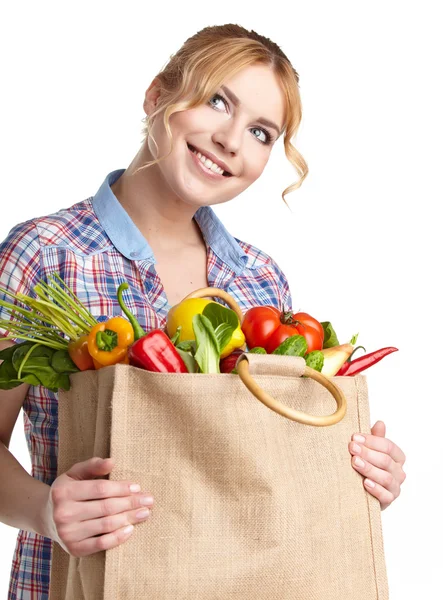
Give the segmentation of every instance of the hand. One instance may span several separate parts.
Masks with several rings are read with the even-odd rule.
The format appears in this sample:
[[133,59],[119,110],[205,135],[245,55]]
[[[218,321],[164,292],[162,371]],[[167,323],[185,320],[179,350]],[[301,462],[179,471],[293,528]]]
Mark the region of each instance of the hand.
[[[365,477],[364,482],[365,489],[379,500],[382,510],[388,507],[400,494],[400,487],[406,477],[403,468],[406,458],[402,450],[391,441],[385,438],[386,428],[384,422],[378,420],[371,430],[371,434],[353,434],[353,441],[349,443],[349,450],[353,457],[351,463],[355,470]],[[358,458],[365,464],[361,466],[357,464]],[[364,442],[357,438],[364,437]]]
[[73,465],[68,471],[57,478],[49,489],[48,499],[45,509],[47,535],[56,541],[71,555],[81,557],[118,546],[129,538],[133,530],[133,525],[145,521],[153,504],[152,495],[140,493],[140,485],[125,481],[111,481],[104,479],[96,479],[110,473],[114,465],[111,459],[102,459],[97,457]]

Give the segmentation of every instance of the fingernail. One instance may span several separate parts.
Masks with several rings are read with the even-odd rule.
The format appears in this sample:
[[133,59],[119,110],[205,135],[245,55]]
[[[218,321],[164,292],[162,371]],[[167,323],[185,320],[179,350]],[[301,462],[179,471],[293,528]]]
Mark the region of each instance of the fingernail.
[[351,446],[352,451],[356,453],[360,453],[361,451],[361,447],[358,445],[354,443]]
[[364,443],[366,438],[358,434],[356,434],[353,436],[353,440],[360,443]]
[[374,488],[375,487],[375,483],[371,480],[369,479],[365,479],[364,481],[365,485],[366,485],[371,488]]
[[148,509],[143,509],[136,513],[136,518],[138,519],[142,519],[147,518],[150,514],[150,510]]
[[357,465],[359,467],[364,467],[364,463],[365,464],[363,460],[361,460],[358,456],[355,460],[355,465]]
[[133,525],[128,525],[123,531],[123,533],[127,535],[128,534],[129,534],[133,531],[134,527]]
[[153,498],[148,496],[146,496],[140,498],[140,504],[143,505],[149,505],[153,503]]
[[140,492],[141,488],[139,484],[131,484],[129,489],[132,493],[136,493]]

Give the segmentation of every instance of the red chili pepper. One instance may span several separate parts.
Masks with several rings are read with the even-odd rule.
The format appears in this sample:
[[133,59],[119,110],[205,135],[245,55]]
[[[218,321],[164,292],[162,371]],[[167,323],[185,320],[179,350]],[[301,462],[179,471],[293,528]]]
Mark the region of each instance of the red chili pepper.
[[123,283],[119,286],[117,294],[119,303],[123,311],[128,318],[134,330],[134,343],[129,347],[128,352],[129,360],[131,365],[150,371],[158,372],[179,373],[188,373],[188,370],[182,358],[165,332],[159,329],[155,329],[148,333],[144,332],[140,325],[124,304],[122,297],[123,290],[128,289],[128,283]]
[[349,362],[345,362],[338,372],[337,371],[336,376],[351,376],[359,373],[380,361],[384,357],[398,350],[396,347],[386,347],[370,353],[369,353]]

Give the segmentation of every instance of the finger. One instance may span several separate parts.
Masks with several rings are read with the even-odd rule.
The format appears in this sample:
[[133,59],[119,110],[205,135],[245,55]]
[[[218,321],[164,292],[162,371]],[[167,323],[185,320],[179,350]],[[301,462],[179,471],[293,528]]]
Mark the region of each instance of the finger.
[[68,487],[69,499],[76,501],[82,501],[118,497],[124,497],[140,492],[140,485],[127,481],[112,481],[104,479],[93,479],[95,480],[75,481],[70,483]]
[[354,456],[358,456],[367,462],[394,475],[401,469],[401,465],[395,462],[389,454],[375,450],[373,450],[363,445],[358,444],[354,442],[351,442],[349,447],[350,453]]
[[352,439],[360,445],[389,455],[393,460],[401,465],[403,465],[406,459],[406,457],[402,450],[393,442],[387,438],[376,436],[369,434],[363,434],[359,433],[353,435]]
[[360,456],[354,456],[352,459],[352,466],[363,476],[368,478],[385,489],[385,490],[389,492],[396,498],[400,495],[400,483],[396,477],[391,473],[383,469],[378,468],[366,461],[362,460]]
[[95,457],[75,464],[65,473],[71,478],[77,480],[93,479],[95,477],[102,477],[110,473],[114,465],[113,459],[107,458],[106,460],[99,457]]
[[125,527],[104,535],[83,540],[70,546],[70,553],[77,557],[86,556],[97,552],[111,549],[125,542],[131,535],[134,529],[134,525],[129,525]]
[[121,513],[101,518],[84,521],[81,524],[77,523],[73,523],[59,527],[59,536],[66,545],[71,545],[95,536],[108,534],[124,528],[129,525],[133,525],[143,522],[150,516],[151,512],[149,508],[145,507],[139,507],[135,510]]
[[112,515],[145,507],[152,508],[154,503],[153,495],[145,494],[135,494],[131,496],[108,498],[75,503],[72,508],[70,521],[84,521]]
[[386,433],[386,427],[384,422],[379,420],[375,423],[371,429],[371,433],[376,436],[385,437]]
[[383,487],[373,481],[369,479],[364,479],[363,483],[365,488],[368,492],[379,500],[381,510],[383,510],[389,506],[395,499],[394,495]]

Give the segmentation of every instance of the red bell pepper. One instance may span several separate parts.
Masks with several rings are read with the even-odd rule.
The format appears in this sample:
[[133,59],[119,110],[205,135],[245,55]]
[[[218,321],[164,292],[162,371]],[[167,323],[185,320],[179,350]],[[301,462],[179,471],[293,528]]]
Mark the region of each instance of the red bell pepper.
[[399,350],[394,347],[386,347],[370,353],[369,353],[349,362],[345,362],[336,374],[336,376],[348,376],[355,375],[365,370],[389,354]]
[[122,298],[122,292],[129,287],[127,283],[122,283],[118,289],[117,295],[120,306],[130,322],[134,330],[134,342],[128,349],[129,362],[134,366],[150,371],[158,372],[179,373],[188,373],[188,370],[182,358],[165,332],[159,329],[155,329],[148,333],[145,332],[135,318],[126,307]]
[[155,329],[140,338],[130,347],[128,352],[130,364],[143,369],[156,372],[181,373],[188,373],[185,363],[180,355],[165,332],[159,329]]

